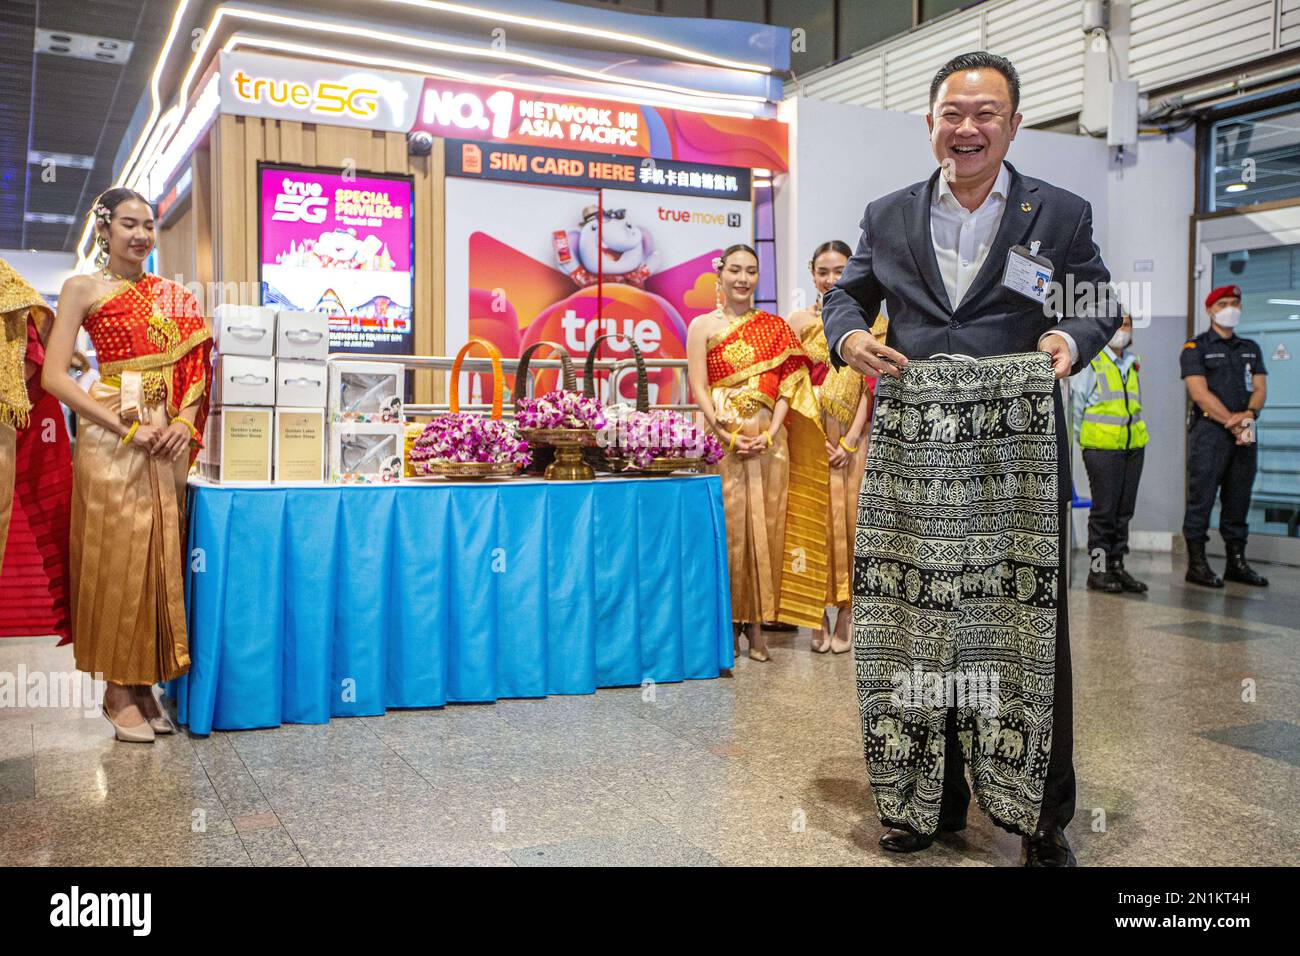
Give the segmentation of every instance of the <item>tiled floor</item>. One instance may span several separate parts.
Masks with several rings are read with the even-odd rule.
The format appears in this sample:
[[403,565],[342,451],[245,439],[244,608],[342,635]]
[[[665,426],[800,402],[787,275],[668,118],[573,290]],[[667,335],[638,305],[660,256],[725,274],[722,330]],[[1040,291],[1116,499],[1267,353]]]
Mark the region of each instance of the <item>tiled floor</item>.
[[[775,636],[772,663],[739,660],[732,678],[575,697],[466,706],[194,738],[182,734],[144,746],[113,743],[107,721],[69,710],[0,708],[0,865],[138,863],[213,865],[444,864],[505,865],[626,864],[1004,865],[1017,863],[1020,843],[973,811],[969,828],[918,855],[903,858],[881,852],[861,754],[851,656],[813,655],[805,634]],[[1076,582],[1072,602],[1079,810],[1069,832],[1081,864],[1295,864],[1300,849],[1300,569],[1266,568],[1274,587],[1260,592],[1232,585],[1224,592],[1191,591],[1164,556],[1133,556],[1128,566],[1154,585],[1146,598],[1089,594]],[[71,654],[45,640],[0,640],[0,671],[72,668]]]

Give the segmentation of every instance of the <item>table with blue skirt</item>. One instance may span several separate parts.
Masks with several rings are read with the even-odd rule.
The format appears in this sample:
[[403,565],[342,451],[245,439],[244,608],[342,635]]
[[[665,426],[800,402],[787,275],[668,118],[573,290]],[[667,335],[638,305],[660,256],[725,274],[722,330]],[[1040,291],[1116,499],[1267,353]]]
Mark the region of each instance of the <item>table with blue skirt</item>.
[[439,707],[447,703],[591,693],[602,687],[713,678],[733,664],[726,537],[720,478],[704,475],[645,478],[601,477],[592,481],[405,482],[388,486],[230,486],[191,480],[188,497],[189,549],[185,592],[191,663],[189,674],[172,683],[180,720],[194,733],[326,722],[332,717],[383,714],[387,708]]

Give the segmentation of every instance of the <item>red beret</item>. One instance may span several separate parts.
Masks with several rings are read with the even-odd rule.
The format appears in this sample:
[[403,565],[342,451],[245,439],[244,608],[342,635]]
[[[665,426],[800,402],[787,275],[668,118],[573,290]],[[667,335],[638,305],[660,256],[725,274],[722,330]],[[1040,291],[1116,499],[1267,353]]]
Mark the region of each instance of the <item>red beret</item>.
[[1226,297],[1235,297],[1240,299],[1241,293],[1239,286],[1235,285],[1225,285],[1213,289],[1208,295],[1205,301],[1205,306],[1207,309],[1220,299]]

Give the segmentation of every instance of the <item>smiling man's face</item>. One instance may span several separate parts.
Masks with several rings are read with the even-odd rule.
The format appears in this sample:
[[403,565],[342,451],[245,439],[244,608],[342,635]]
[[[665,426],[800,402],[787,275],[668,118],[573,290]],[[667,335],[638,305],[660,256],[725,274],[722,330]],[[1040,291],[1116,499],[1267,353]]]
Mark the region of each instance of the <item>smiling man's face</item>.
[[949,181],[958,184],[976,184],[995,177],[1021,122],[1021,114],[1012,112],[1010,88],[1005,77],[995,69],[982,68],[952,73],[939,87],[931,113],[927,117],[933,152],[940,165],[950,169]]

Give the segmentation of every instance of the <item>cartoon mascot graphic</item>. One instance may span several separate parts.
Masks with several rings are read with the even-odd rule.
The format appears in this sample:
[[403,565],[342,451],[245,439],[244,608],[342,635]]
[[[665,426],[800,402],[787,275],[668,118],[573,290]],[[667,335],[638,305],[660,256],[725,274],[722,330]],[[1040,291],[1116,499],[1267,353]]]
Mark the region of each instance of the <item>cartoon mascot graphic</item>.
[[559,268],[569,275],[580,288],[596,284],[599,278],[606,282],[618,282],[642,288],[647,278],[653,273],[658,257],[649,231],[626,220],[626,209],[604,209],[592,205],[584,208],[579,229],[566,231],[558,230],[554,233],[554,244]]

